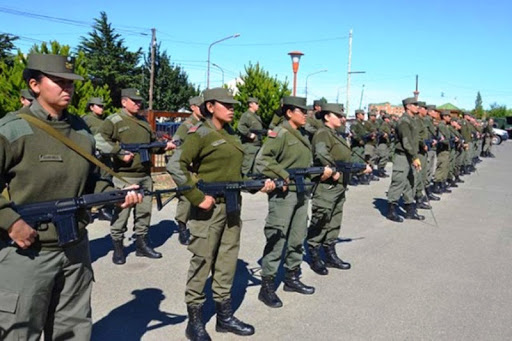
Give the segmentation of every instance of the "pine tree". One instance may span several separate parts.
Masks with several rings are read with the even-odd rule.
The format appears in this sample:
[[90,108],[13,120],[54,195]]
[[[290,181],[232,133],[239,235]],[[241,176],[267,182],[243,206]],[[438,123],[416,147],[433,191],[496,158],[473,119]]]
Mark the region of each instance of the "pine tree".
[[477,96],[475,102],[475,107],[474,112],[478,118],[482,118],[484,114],[483,103],[480,91],[478,91]]
[[0,33],[0,61],[4,61],[7,65],[11,66],[13,65],[14,57],[15,56],[12,52],[15,48],[14,42],[18,39],[18,37],[10,34],[4,33]]
[[238,91],[235,96],[236,101],[237,99],[242,104],[235,106],[235,121],[237,122],[242,114],[247,108],[247,102],[249,97],[255,97],[259,99],[259,113],[263,121],[268,126],[275,112],[280,106],[280,99],[284,96],[290,95],[291,91],[288,87],[288,83],[286,80],[283,82],[278,80],[277,77],[273,77],[258,64],[254,65],[250,63],[245,68],[245,74],[240,76],[241,80],[237,84]]
[[93,27],[93,31],[89,33],[87,37],[81,37],[81,42],[78,49],[84,52],[86,59],[87,68],[91,76],[103,84],[107,85],[111,92],[112,101],[114,105],[120,106],[120,96],[122,88],[137,87],[140,83],[140,70],[137,66],[141,53],[141,48],[135,52],[130,52],[124,44],[124,39],[114,30],[109,22],[105,12],[100,12],[100,18],[95,19],[95,23]]
[[[160,52],[160,43],[155,48],[154,88],[153,91],[153,110],[177,111],[183,107],[188,108],[188,102],[189,98],[198,94],[199,92],[188,80],[188,76],[181,67],[171,64],[170,58],[166,51]],[[149,100],[149,86],[151,62],[150,57],[151,55],[150,50],[145,57],[144,77],[143,86],[141,91],[143,98]]]

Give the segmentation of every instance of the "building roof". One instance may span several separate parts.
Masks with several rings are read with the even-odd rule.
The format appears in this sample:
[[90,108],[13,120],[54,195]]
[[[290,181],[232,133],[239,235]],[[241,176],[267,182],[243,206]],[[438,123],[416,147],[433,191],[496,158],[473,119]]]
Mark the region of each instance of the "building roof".
[[438,106],[437,105],[437,109],[448,110],[460,111],[460,109],[454,105],[450,103],[445,103],[445,104]]

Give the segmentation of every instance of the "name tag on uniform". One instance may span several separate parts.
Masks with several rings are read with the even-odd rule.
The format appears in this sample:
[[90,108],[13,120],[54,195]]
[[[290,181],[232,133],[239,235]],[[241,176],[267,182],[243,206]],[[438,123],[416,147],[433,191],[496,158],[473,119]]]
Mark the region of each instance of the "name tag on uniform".
[[42,162],[62,162],[63,160],[61,156],[62,155],[52,155],[48,154],[50,155],[39,155],[39,161]]
[[215,147],[220,145],[227,142],[225,141],[227,140],[221,139],[219,140],[217,140],[211,143],[211,145]]
[[130,128],[129,126],[125,126],[118,129],[119,134],[120,133],[130,129]]
[[288,146],[291,146],[298,143],[298,141],[290,141],[289,143],[288,141]]

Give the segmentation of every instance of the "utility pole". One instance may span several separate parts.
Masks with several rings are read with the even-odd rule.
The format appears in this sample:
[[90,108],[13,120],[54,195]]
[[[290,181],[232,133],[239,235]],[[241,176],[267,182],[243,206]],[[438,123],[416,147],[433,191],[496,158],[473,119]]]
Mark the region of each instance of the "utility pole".
[[156,29],[152,27],[151,32],[152,30],[151,51],[151,62],[150,75],[149,96],[149,105],[148,109],[151,110],[153,109],[153,98],[154,76],[155,57],[156,37]]
[[350,29],[349,34],[349,39],[348,62],[347,77],[346,104],[346,108],[347,118],[350,114],[349,107],[350,86],[351,68],[352,40],[352,29]]
[[415,91],[413,93],[416,100],[418,100],[419,95],[418,86],[418,75],[416,75],[416,84]]
[[364,88],[365,86],[363,83],[362,87],[360,101],[359,105],[359,109],[361,109],[364,92]]

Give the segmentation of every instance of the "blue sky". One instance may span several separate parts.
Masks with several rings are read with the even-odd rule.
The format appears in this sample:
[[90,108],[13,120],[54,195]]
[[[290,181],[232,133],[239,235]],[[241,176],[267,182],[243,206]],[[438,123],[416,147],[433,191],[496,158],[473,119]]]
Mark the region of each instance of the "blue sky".
[[[121,2],[91,0],[77,4],[67,1],[38,1],[26,0],[21,4],[0,0],[0,31],[21,36],[18,46],[25,52],[37,40],[54,40],[74,46],[92,29],[88,25],[102,10],[106,12],[113,26],[124,38],[131,50],[141,47],[147,52],[150,41],[150,28],[156,28],[158,40],[174,62],[184,68],[192,82],[205,88],[207,51],[210,43],[235,33],[240,33],[240,37],[212,46],[211,61],[223,69],[226,82],[236,77],[249,62],[259,62],[264,69],[281,79],[293,80],[289,51],[298,50],[304,53],[298,75],[297,95],[304,96],[307,75],[323,69],[329,70],[308,77],[308,102],[323,96],[330,101],[346,102],[348,46],[348,32],[353,28],[352,59],[352,70],[367,73],[352,75],[350,95],[350,113],[359,106],[362,89],[364,84],[363,108],[369,103],[389,101],[394,104],[411,95],[415,85],[415,74],[419,75],[420,100],[439,105],[448,102],[467,109],[473,109],[477,91],[481,92],[485,109],[495,102],[512,107],[512,68],[509,62],[512,56],[512,2],[491,0],[478,2],[456,1],[306,1],[302,0],[288,1],[157,1],[145,2],[128,0]],[[11,14],[15,10],[72,20],[73,25]],[[222,85],[222,75],[218,68],[211,67],[211,87]]]

